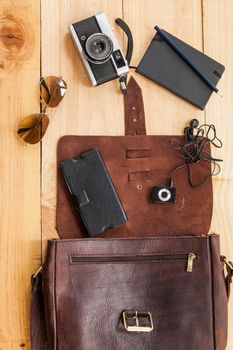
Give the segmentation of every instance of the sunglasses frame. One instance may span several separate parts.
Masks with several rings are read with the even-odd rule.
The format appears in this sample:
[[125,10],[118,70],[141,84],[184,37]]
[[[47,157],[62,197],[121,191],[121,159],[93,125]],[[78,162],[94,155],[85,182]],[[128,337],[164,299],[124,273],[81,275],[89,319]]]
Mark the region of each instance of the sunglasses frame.
[[[67,88],[67,84],[65,80],[60,76],[59,77],[55,76],[47,76],[45,77],[41,77],[40,82],[40,108],[41,112],[30,115],[29,116],[24,118],[19,121],[17,129],[17,136],[25,145],[32,144],[40,143],[45,134],[49,125],[49,116],[46,112],[49,108],[53,109],[57,108],[62,101],[66,93]],[[45,130],[38,141],[34,142],[29,142],[25,140],[24,139],[24,138],[20,136],[19,132],[21,128],[20,127],[20,123],[21,123],[28,118],[35,116],[37,119],[38,115],[41,115],[41,119],[38,120],[37,125],[31,127],[31,129],[36,131],[37,128],[40,123],[40,120],[42,120],[43,116],[47,117],[48,119],[47,125]],[[45,101],[42,94],[42,88],[43,86],[46,90],[47,85],[45,86],[42,85],[42,82],[49,78],[52,79],[62,82],[63,82],[63,86],[61,87],[60,85],[60,90],[62,87],[65,91],[61,96],[61,98],[59,102],[54,106],[50,106],[49,103],[53,98],[56,94],[57,88],[55,88],[53,93],[48,102]],[[49,91],[48,89],[48,93],[49,95]],[[33,132],[32,130],[32,134],[33,136]]]

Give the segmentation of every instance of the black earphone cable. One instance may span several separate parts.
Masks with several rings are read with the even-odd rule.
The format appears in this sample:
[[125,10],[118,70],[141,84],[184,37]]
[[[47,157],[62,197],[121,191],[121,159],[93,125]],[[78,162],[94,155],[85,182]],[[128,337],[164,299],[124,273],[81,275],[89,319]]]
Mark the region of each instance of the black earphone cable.
[[[179,152],[184,161],[184,162],[173,169],[170,176],[170,183],[173,183],[175,173],[182,168],[187,167],[189,183],[190,183],[191,187],[196,188],[206,183],[211,177],[219,174],[221,170],[221,166],[218,164],[223,160],[213,157],[206,151],[207,145],[212,145],[217,148],[222,148],[222,141],[217,137],[216,132],[216,127],[212,124],[204,124],[200,126],[197,119],[193,119],[190,123],[190,126],[184,129],[184,143],[180,143],[175,139],[170,139],[169,144],[172,149]],[[211,163],[212,167],[211,173],[204,178],[203,181],[197,182],[199,183],[194,183],[192,170],[191,168],[196,164],[202,162],[207,162]]]

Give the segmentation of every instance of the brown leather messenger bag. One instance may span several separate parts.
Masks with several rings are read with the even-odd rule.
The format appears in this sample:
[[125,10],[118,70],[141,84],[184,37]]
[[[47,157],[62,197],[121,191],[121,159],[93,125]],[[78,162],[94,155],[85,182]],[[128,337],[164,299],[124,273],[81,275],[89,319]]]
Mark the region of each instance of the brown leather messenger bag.
[[[227,305],[233,273],[233,265],[224,257],[220,257],[219,236],[215,234],[208,235],[212,212],[212,182],[208,181],[200,188],[193,189],[189,186],[186,172],[182,170],[176,180],[176,186],[178,194],[176,204],[169,206],[156,206],[149,201],[149,193],[152,186],[163,184],[173,168],[180,164],[181,159],[169,146],[170,136],[146,136],[143,102],[138,96],[135,102],[135,94],[140,92],[131,78],[125,101],[125,114],[126,136],[67,136],[61,139],[58,145],[58,163],[94,148],[100,150],[128,217],[127,223],[105,233],[94,239],[83,238],[86,234],[81,221],[74,209],[63,180],[58,172],[57,227],[61,240],[49,240],[46,260],[42,269],[32,277],[31,333],[32,350],[210,350],[225,350],[227,341]],[[197,169],[196,177],[200,180],[211,172],[211,165],[207,163]],[[175,137],[180,142],[182,136]]]

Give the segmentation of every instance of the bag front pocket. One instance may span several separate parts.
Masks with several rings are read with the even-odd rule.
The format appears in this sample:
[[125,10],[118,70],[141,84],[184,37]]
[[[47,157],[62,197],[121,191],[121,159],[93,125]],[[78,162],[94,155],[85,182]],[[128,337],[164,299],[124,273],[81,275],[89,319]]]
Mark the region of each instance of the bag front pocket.
[[126,350],[130,349],[139,350],[206,350],[215,350],[214,339],[211,262],[211,254],[208,237],[188,237],[181,237],[120,239],[93,239],[58,241],[56,243],[53,279],[48,279],[45,283],[54,302],[54,326],[57,336],[56,350]]

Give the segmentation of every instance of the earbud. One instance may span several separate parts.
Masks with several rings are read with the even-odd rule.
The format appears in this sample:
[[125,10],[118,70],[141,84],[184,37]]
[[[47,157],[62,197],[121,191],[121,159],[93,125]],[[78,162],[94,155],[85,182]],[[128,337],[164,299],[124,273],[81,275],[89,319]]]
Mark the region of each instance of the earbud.
[[190,122],[190,127],[193,128],[197,128],[199,125],[199,121],[196,119],[192,119]]
[[199,126],[199,121],[196,119],[192,119],[190,122],[189,126],[187,126],[184,130],[184,134],[186,138],[187,141],[190,141],[192,138],[193,134],[193,130]]

